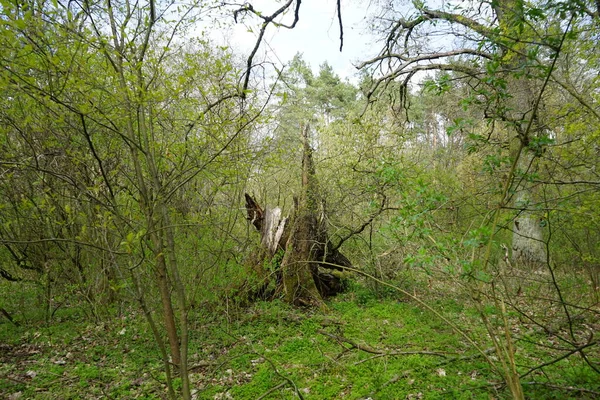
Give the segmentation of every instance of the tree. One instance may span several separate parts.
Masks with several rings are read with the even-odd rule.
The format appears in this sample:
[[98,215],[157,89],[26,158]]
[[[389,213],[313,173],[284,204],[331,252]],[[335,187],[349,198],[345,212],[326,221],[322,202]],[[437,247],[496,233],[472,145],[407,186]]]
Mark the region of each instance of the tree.
[[[267,248],[271,258],[277,247],[286,250],[281,270],[284,274],[288,266],[299,267],[294,273],[297,282],[308,282],[309,269],[321,295],[332,291],[326,285],[337,286],[336,277],[326,282],[326,274],[319,273],[313,261],[326,259],[319,266],[326,269],[336,264],[348,267],[350,263],[345,258],[336,256],[344,243],[356,237],[371,225],[376,217],[388,208],[385,192],[389,183],[384,183],[357,167],[362,162],[375,162],[362,152],[374,153],[371,132],[363,132],[363,127],[354,122],[360,106],[357,89],[349,83],[341,81],[326,63],[321,66],[318,75],[314,75],[300,55],[296,55],[289,68],[281,77],[279,102],[276,106],[276,119],[272,133],[264,142],[267,148],[266,160],[256,178],[267,204],[277,199],[277,204],[281,205],[294,194],[299,194],[292,213],[292,224],[286,220],[286,228],[281,227],[279,209],[262,210],[251,203],[249,209],[259,210],[248,214],[249,221],[257,221],[256,215],[264,216],[264,224],[256,228],[261,232],[263,248]],[[298,299],[288,297],[287,301],[320,304],[319,299],[310,286]],[[300,170],[298,164],[287,161],[297,159],[299,150],[306,155]],[[283,240],[283,244],[264,245],[277,237]],[[264,258],[258,257],[259,261],[253,260],[252,265],[262,265]],[[299,188],[299,175],[307,177]],[[259,269],[258,276],[265,277],[269,274]],[[307,243],[312,243],[310,253],[303,246]],[[286,290],[286,293],[302,293],[302,290]],[[278,234],[280,229],[289,229],[289,233]],[[310,120],[312,129],[304,128]],[[318,170],[319,180],[315,176],[314,169]],[[328,236],[326,227],[333,228]],[[298,135],[298,130],[302,130],[305,136]],[[278,281],[285,283],[280,275]]]
[[[310,129],[308,125],[302,128],[303,147],[302,154],[301,191],[298,197],[294,197],[294,206],[291,218],[281,217],[281,208],[263,209],[252,196],[246,194],[247,219],[261,233],[261,245],[255,257],[251,259],[252,267],[257,272],[262,281],[258,290],[251,294],[251,297],[257,296],[267,298],[283,293],[286,302],[297,305],[325,307],[323,298],[339,293],[345,287],[340,277],[320,270],[330,271],[334,270],[341,271],[351,267],[350,261],[339,251],[339,245],[334,248],[327,234],[325,202],[317,181],[309,135]],[[275,288],[268,290],[274,276]],[[272,270],[265,270],[265,264],[271,264]]]
[[[372,85],[366,96],[374,101],[400,83],[402,100],[410,99],[409,84],[424,72],[437,71],[436,79],[424,84],[442,94],[460,85],[467,89],[459,104],[478,111],[487,122],[486,129],[469,135],[471,150],[485,149],[485,167],[497,178],[502,177],[502,185],[496,188],[496,200],[480,230],[483,250],[478,261],[474,256],[474,272],[480,276],[473,290],[479,294],[487,287],[498,308],[510,296],[508,292],[500,295],[494,281],[505,276],[501,266],[501,247],[497,241],[503,228],[512,232],[512,264],[527,264],[547,269],[554,279],[554,265],[550,258],[551,242],[556,233],[547,217],[557,208],[549,200],[551,187],[541,184],[546,155],[555,153],[553,147],[570,147],[568,141],[556,142],[555,130],[561,129],[552,123],[553,115],[563,115],[559,107],[549,110],[550,99],[560,91],[567,91],[572,96],[568,102],[575,102],[594,113],[588,101],[566,85],[559,73],[560,65],[572,55],[567,49],[586,35],[597,15],[581,4],[548,3],[544,5],[511,1],[498,1],[490,3],[474,3],[469,6],[448,4],[432,8],[423,2],[416,2],[409,8],[389,4],[382,8],[386,15],[376,19],[384,44],[379,55],[362,63],[360,67],[372,72]],[[495,343],[506,381],[515,397],[521,399],[523,395],[514,359],[510,356],[513,349],[510,336],[505,343],[482,313],[483,320]],[[450,134],[470,124],[469,120],[458,119],[447,129]],[[444,39],[437,41],[430,39],[440,34]],[[557,294],[561,293],[559,285],[553,280]],[[579,132],[580,138],[587,136],[584,132]],[[507,254],[502,259],[510,263]],[[567,319],[569,313],[563,302]]]
[[[248,95],[244,108],[237,101],[241,96],[236,83],[236,72],[229,53],[216,50],[200,39],[180,40],[203,10],[201,5],[165,3],[132,4],[126,1],[119,3],[56,3],[3,3],[1,37],[3,66],[0,78],[4,92],[0,114],[2,121],[2,143],[3,205],[12,211],[4,214],[1,235],[4,259],[12,259],[13,271],[35,270],[46,280],[48,306],[52,302],[54,286],[66,276],[94,293],[92,274],[105,275],[107,288],[123,286],[132,291],[148,321],[161,352],[170,398],[190,398],[187,354],[189,302],[180,252],[183,236],[177,233],[181,216],[178,199],[186,186],[204,187],[202,174],[235,144],[243,145],[242,134],[257,117]],[[154,309],[147,298],[154,293],[160,297],[161,309]],[[172,377],[180,375],[183,387],[178,395]],[[160,325],[167,333],[166,343]]]

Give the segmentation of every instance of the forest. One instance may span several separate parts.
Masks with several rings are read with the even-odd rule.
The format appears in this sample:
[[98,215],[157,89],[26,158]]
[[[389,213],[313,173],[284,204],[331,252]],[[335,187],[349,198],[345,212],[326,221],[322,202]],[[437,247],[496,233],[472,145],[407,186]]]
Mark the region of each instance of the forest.
[[[600,398],[600,4],[597,0],[371,1],[368,8],[369,34],[378,39],[375,55],[357,61],[355,79],[341,78],[330,64],[312,65],[300,53],[283,65],[266,58],[268,34],[293,29],[309,17],[301,0],[274,0],[244,3],[188,0],[0,0],[0,398],[12,399],[587,399]],[[255,45],[244,54],[215,40],[206,31],[240,24],[256,35]],[[331,16],[341,51],[354,45],[344,39],[344,12],[353,3],[338,0]]]

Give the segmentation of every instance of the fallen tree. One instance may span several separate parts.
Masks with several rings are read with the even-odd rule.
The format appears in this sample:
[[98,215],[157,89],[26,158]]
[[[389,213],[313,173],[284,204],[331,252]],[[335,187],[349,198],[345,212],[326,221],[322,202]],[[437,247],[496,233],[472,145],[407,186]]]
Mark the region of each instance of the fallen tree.
[[327,234],[324,202],[319,193],[308,135],[309,129],[307,125],[303,130],[302,189],[300,196],[294,199],[294,207],[291,217],[283,217],[280,207],[263,209],[251,195],[245,194],[247,218],[250,222],[261,234],[261,246],[250,262],[262,281],[258,288],[251,297],[272,298],[281,294],[289,304],[322,306],[324,297],[335,295],[344,289],[343,278],[334,272],[353,267],[349,260],[339,250],[339,245],[333,246]]

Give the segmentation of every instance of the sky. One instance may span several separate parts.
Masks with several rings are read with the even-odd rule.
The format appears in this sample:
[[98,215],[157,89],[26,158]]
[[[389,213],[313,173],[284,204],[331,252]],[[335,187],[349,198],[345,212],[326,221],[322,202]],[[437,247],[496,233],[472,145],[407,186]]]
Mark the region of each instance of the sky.
[[[314,71],[318,71],[318,66],[327,61],[340,77],[352,80],[357,71],[353,64],[377,53],[373,41],[366,28],[367,1],[359,0],[341,0],[344,31],[344,44],[342,52],[339,51],[340,43],[340,33],[336,11],[336,0],[304,0],[301,5],[299,21],[294,29],[277,28],[271,25],[267,30],[263,44],[257,54],[260,60],[264,57],[280,65],[289,62],[297,52],[302,53],[305,61],[309,63]],[[229,44],[247,55],[255,44],[258,33],[259,19],[247,17],[244,21],[234,26],[229,33]],[[260,10],[266,15],[273,13],[281,4],[271,0],[260,0],[251,2],[255,10]],[[284,23],[292,23],[292,14],[284,18]],[[254,32],[247,31],[249,26],[254,28]]]

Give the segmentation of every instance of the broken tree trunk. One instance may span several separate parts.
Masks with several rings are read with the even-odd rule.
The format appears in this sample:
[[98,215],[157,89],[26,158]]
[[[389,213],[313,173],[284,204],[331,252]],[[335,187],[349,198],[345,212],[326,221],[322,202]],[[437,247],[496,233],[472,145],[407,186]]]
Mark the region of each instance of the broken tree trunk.
[[295,203],[292,230],[286,246],[286,252],[281,264],[283,275],[283,285],[286,303],[307,304],[322,306],[322,297],[318,291],[313,275],[318,274],[317,257],[317,249],[321,243],[327,243],[324,234],[324,229],[321,225],[317,216],[318,202],[318,188],[316,180],[311,148],[308,141],[309,128],[307,124],[302,131],[303,145],[302,174],[302,191],[299,199]]
[[[309,129],[307,125],[303,130],[302,193],[296,201],[291,221],[286,218],[281,218],[281,212],[279,208],[263,210],[251,195],[245,194],[246,202],[247,218],[261,234],[261,254],[253,261],[260,276],[265,279],[261,288],[255,297],[263,297],[267,294],[272,296],[283,292],[286,301],[292,304],[323,306],[323,297],[334,295],[342,291],[344,287],[342,279],[330,271],[335,270],[341,271],[352,266],[350,261],[335,247],[330,243],[327,233],[325,221],[325,210],[319,194],[308,136]],[[264,265],[276,258],[275,273],[265,271]],[[274,290],[265,290],[274,278],[276,285]],[[283,258],[280,263],[276,257],[283,252]]]
[[264,211],[251,195],[245,194],[246,203],[246,207],[248,215],[247,219],[250,221],[261,234],[261,246],[266,249],[271,256],[275,254],[278,249],[283,249],[283,245],[288,238],[284,238],[284,232],[287,226],[288,218],[281,218],[281,209],[278,207]]
[[286,251],[283,259],[281,263],[283,289],[286,303],[300,305],[308,305],[323,306],[322,297],[318,290],[313,276],[318,274],[318,267],[315,262],[316,226],[314,217],[304,203],[300,200],[296,204],[290,236],[286,244]]

